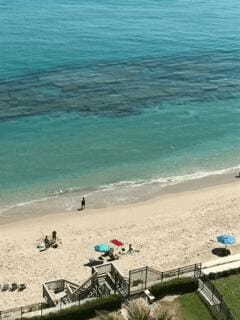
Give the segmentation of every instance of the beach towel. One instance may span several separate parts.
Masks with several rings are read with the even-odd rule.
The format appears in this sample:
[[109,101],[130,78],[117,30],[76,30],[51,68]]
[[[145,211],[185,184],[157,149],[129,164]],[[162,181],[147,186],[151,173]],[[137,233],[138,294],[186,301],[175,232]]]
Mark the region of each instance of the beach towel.
[[110,241],[112,243],[117,246],[121,246],[124,244],[122,242],[116,239],[114,239]]

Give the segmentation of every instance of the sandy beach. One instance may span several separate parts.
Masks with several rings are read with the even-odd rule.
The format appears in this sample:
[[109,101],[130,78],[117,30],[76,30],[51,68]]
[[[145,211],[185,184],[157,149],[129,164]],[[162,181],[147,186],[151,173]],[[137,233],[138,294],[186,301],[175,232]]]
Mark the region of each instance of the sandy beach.
[[[206,187],[192,191],[185,191],[160,195],[158,198],[140,203],[97,209],[89,209],[69,213],[46,215],[0,225],[0,244],[1,248],[0,263],[1,268],[0,283],[25,283],[27,287],[23,292],[1,292],[0,310],[35,303],[42,301],[42,284],[50,280],[63,278],[80,284],[90,276],[91,271],[89,267],[83,266],[88,262],[88,258],[95,258],[100,255],[93,250],[95,244],[104,242],[108,243],[112,239],[118,239],[127,245],[131,243],[139,251],[131,255],[125,255],[115,262],[121,271],[127,276],[128,270],[147,265],[162,271],[190,264],[216,259],[210,250],[221,245],[215,241],[217,235],[223,233],[231,233],[240,239],[240,221],[239,217],[240,197],[240,182],[237,178],[231,183]],[[50,248],[40,253],[36,246],[46,235],[50,235],[53,230],[57,230],[57,235],[62,241],[57,249]],[[240,243],[231,247],[232,254],[240,251]]]

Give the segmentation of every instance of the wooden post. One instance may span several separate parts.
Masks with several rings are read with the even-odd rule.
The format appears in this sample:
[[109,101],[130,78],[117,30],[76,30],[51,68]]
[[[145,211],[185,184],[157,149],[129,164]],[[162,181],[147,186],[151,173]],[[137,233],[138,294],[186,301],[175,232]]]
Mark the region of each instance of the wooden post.
[[194,278],[196,278],[197,266],[197,264],[195,264],[194,269]]
[[230,309],[228,307],[228,312],[227,319],[229,320],[230,318]]
[[147,278],[148,270],[148,266],[146,266],[145,275],[145,291],[147,287]]
[[201,277],[202,273],[202,264],[200,262],[199,269],[199,277]]
[[220,306],[220,310],[219,310],[221,313],[223,299],[223,298],[221,294]]
[[129,277],[128,290],[128,300],[130,298],[131,288],[131,271],[129,271]]
[[96,285],[97,297],[101,296],[100,295],[99,290],[99,282],[97,277]]
[[117,283],[117,275],[115,271],[114,276],[114,283],[115,281],[114,288],[114,292],[116,295]]

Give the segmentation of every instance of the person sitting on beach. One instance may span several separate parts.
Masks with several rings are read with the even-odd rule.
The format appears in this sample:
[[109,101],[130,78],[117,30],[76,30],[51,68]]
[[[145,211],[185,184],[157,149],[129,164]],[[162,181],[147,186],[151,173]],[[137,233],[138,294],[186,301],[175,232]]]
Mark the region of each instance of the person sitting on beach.
[[46,248],[50,247],[50,242],[48,238],[48,235],[47,237],[46,235],[44,240],[45,246]]
[[120,258],[119,257],[118,255],[114,253],[114,248],[110,248],[109,253],[109,259],[110,257],[109,261],[115,260]]
[[114,254],[114,248],[110,248],[108,252],[109,257],[112,257]]
[[123,255],[124,254],[126,253],[126,249],[125,248],[121,248],[121,249],[118,253]]
[[109,251],[107,251],[103,253],[102,256],[105,257],[109,256]]
[[129,254],[136,252],[140,252],[140,251],[134,248],[133,248],[132,244],[129,244],[129,247],[127,253],[131,253]]
[[54,231],[52,233],[52,241],[54,244],[57,240],[57,233],[58,232]]

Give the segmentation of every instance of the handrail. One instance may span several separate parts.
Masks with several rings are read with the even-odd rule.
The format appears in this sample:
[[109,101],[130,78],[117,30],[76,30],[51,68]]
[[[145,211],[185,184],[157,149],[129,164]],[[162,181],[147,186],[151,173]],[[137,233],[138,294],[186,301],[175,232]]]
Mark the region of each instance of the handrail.
[[116,267],[116,266],[112,264],[111,274],[113,275],[115,283],[116,289],[118,289],[117,284],[123,290],[126,295],[128,295],[129,280],[128,282],[121,273]]
[[[175,272],[174,277],[178,272],[183,273],[192,272],[192,276],[199,278],[200,274],[196,274],[197,270],[201,270],[201,264],[197,264],[167,271],[163,273],[151,267],[144,267],[129,271],[129,278],[124,277],[118,269],[113,263],[108,263],[92,268],[93,273],[84,283],[80,285],[74,290],[70,290],[72,295],[67,296],[73,301],[82,300],[86,298],[91,294],[101,295],[105,292],[98,289],[102,287],[102,283],[107,277],[107,273],[110,273],[113,282],[111,286],[121,294],[124,294],[124,298],[128,297],[132,294],[135,294],[142,291],[151,284],[158,281],[150,273],[154,273],[158,275],[170,275],[169,278],[171,278],[170,272]],[[0,317],[6,315],[13,319],[22,318],[18,315],[25,313],[27,317],[32,316],[33,314],[27,311],[28,308],[34,311],[34,316],[39,315],[47,314],[50,312],[56,312],[64,308],[64,309],[72,305],[72,301],[71,303],[62,304],[58,304],[57,307],[46,306],[46,303],[42,303],[30,306],[21,307],[11,310],[1,311]],[[130,281],[131,281],[131,271],[134,276],[140,273],[143,281],[143,284],[136,287],[137,290],[132,289]],[[64,280],[64,290],[68,284],[75,286],[77,285],[74,283]],[[227,308],[223,303],[221,307],[225,310]],[[229,320],[234,320],[234,318],[230,318]],[[47,288],[44,286],[43,290]],[[107,293],[110,290],[106,290]],[[149,274],[147,275],[148,270]]]
[[[214,284],[208,280],[204,281],[200,279],[199,280],[198,282],[199,286],[199,293],[206,303],[212,310],[213,308],[216,313],[221,314],[221,315],[224,320],[236,320],[226,302],[225,302],[223,297]],[[208,300],[203,293],[204,289],[205,286],[211,293],[211,298],[210,296]],[[219,303],[214,303],[216,304],[210,305],[209,299],[210,301],[210,298],[212,302],[217,301],[219,301]]]
[[96,283],[97,277],[97,273],[93,273],[86,281],[73,292],[73,296],[75,296],[75,297],[80,294],[84,294],[82,293],[88,294],[86,293],[90,291],[89,290],[93,289]]
[[92,280],[95,280],[97,276],[97,273],[93,273],[87,280],[74,291],[73,290],[73,294],[77,294],[77,292],[83,289],[84,289],[85,285],[86,286],[86,290],[89,286],[89,284],[87,287],[87,285],[89,282],[91,287],[92,283]]
[[199,266],[202,264],[193,264],[195,265],[185,266],[187,267],[182,267],[174,269],[171,269],[163,272],[163,274],[166,273],[172,273],[180,271],[178,270],[182,271],[184,271],[186,272],[184,273],[188,273],[185,271],[191,271],[195,271],[196,270],[196,266],[200,265]]
[[151,267],[147,267],[149,266],[145,267],[147,268],[147,270],[160,275],[161,277],[162,273],[162,272],[155,269]]
[[56,303],[52,294],[48,289],[47,285],[45,284],[43,284],[43,297],[44,297],[47,302],[48,300],[48,304],[53,307],[54,306],[56,306]]

